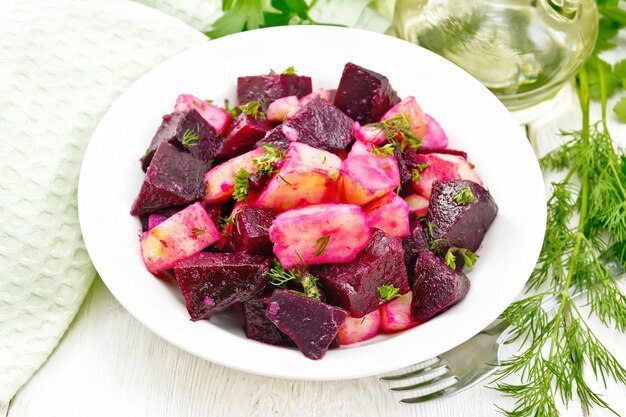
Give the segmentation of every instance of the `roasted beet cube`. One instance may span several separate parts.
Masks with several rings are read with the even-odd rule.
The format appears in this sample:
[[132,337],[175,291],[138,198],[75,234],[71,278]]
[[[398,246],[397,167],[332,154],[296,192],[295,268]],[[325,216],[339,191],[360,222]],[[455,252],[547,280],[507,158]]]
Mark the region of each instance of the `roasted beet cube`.
[[220,159],[228,159],[254,149],[256,142],[264,137],[267,132],[272,129],[274,124],[261,117],[256,118],[242,113],[233,123],[229,133],[225,140],[224,144],[217,156]]
[[268,282],[268,273],[270,266],[270,258],[242,253],[214,253],[202,252],[176,263],[174,270],[179,286],[185,299],[186,306],[193,321],[208,318],[213,314],[223,310],[238,302],[243,301],[263,289]]
[[400,101],[396,93],[385,76],[351,63],[347,63],[344,68],[342,75],[333,104],[354,120],[358,121],[362,125],[367,123],[378,122],[383,115],[394,105]]
[[246,336],[250,339],[269,344],[276,345],[293,345],[293,341],[284,333],[279,330],[267,317],[266,312],[270,299],[269,295],[249,300],[243,303],[244,325]]
[[306,357],[314,360],[322,358],[337,335],[339,328],[349,314],[340,308],[329,305],[317,300],[303,296],[288,290],[275,290],[270,299],[266,312],[267,317],[273,322],[276,327],[286,334],[295,342]]
[[474,251],[478,249],[487,230],[498,212],[498,207],[489,192],[480,185],[474,182],[465,180],[456,180],[452,181],[434,181],[427,217],[427,221],[431,224],[433,241],[437,241],[437,246],[442,253],[451,247],[465,248]]
[[252,206],[243,206],[235,216],[234,225],[230,236],[229,247],[234,252],[243,252],[260,255],[273,256],[272,250],[273,245],[269,238],[269,229],[273,221],[277,214],[274,210],[262,207]]
[[220,204],[208,204],[204,202],[202,202],[202,204],[204,208],[207,212],[214,223],[217,225],[219,224],[219,219],[223,212],[223,206]]
[[412,292],[411,315],[414,321],[423,322],[429,319],[435,315],[446,310],[464,298],[468,291],[470,286],[470,280],[461,272],[452,270],[446,265],[444,261],[429,251],[421,251],[418,257],[415,269],[415,283]]
[[208,164],[181,150],[168,142],[164,142],[159,146],[149,167],[140,191],[131,211],[131,215],[139,215],[168,207],[187,204],[199,199],[205,194],[206,188],[204,177],[209,168]]
[[281,124],[268,132],[263,138],[256,142],[255,146],[260,147],[264,145],[271,145],[279,149],[283,149],[284,150],[288,148],[291,142],[286,136],[283,130],[283,125]]
[[292,139],[310,146],[332,152],[337,152],[346,149],[352,141],[353,137],[352,132],[353,121],[338,109],[324,99],[316,98],[302,108],[292,116],[288,118],[284,124],[282,129],[284,133],[295,132]]
[[409,214],[410,228],[410,235],[403,239],[402,243],[404,250],[404,262],[406,266],[409,279],[409,283],[413,286],[414,282],[414,274],[416,261],[420,252],[428,250],[428,242],[427,231],[422,226],[419,217],[414,213]]
[[399,148],[394,148],[394,155],[397,159],[400,178],[400,188],[399,195],[404,196],[408,195],[413,193],[412,176],[411,172],[413,168],[412,164],[411,155],[407,152],[406,154],[402,152]]
[[301,98],[312,92],[312,82],[310,77],[291,74],[283,74],[271,73],[266,75],[250,76],[238,77],[237,84],[237,97],[239,105],[245,104],[251,101],[265,102],[268,105],[277,99],[288,96],[295,96]]
[[223,144],[223,139],[219,138],[216,132],[200,114],[194,110],[189,111],[172,113],[173,114],[163,116],[163,120],[144,156],[141,160],[143,170],[146,171],[152,160],[155,152],[161,143],[169,141],[181,149],[187,150],[198,158],[206,162],[214,159]]
[[404,251],[400,239],[390,237],[382,231],[374,228],[370,242],[351,262],[322,265],[313,268],[312,273],[319,278],[331,303],[348,310],[351,317],[362,317],[374,310],[384,302],[377,288],[386,285],[392,285],[399,289],[399,294],[404,294],[410,291],[404,259]]

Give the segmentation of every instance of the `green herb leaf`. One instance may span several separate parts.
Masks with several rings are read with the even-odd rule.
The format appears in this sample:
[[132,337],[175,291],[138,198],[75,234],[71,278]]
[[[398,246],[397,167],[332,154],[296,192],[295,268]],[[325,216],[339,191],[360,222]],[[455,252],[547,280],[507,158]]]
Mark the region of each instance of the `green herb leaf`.
[[313,256],[317,257],[321,255],[325,252],[328,245],[330,241],[331,236],[329,235],[325,235],[317,239],[315,246],[314,244],[314,249],[316,249],[315,255]]
[[200,228],[195,228],[195,226],[192,230],[194,236],[198,237],[206,233],[206,231],[205,230]]
[[377,289],[379,293],[379,294],[383,300],[383,302],[387,302],[393,299],[400,297],[399,289],[392,285],[382,285],[384,286],[379,286]]
[[248,180],[251,174],[244,169],[242,167],[236,174],[234,178],[234,189],[233,198],[237,201],[242,201],[246,199],[249,192],[249,182]]
[[260,116],[261,117],[265,117],[265,114],[261,111],[259,111],[259,105],[260,105],[258,101],[251,101],[246,104],[239,107],[242,113],[246,115],[250,116],[256,119]]
[[280,161],[284,160],[285,158],[286,151],[282,149],[279,149],[272,145],[261,145],[262,149],[264,150],[264,154],[261,156],[253,159],[253,163],[257,168],[257,172],[262,175],[266,175],[270,176],[276,169],[276,164]]
[[620,99],[615,105],[613,108],[614,111],[622,123],[626,123],[626,96],[624,96],[620,98]]
[[205,33],[208,37],[217,38],[246,30],[256,29],[260,27],[264,24],[263,4],[262,0],[232,0],[223,2],[222,6],[229,8],[223,15],[213,23],[211,30]]
[[456,268],[456,258],[453,252],[451,247],[446,253],[445,258],[445,262],[447,266],[453,270],[457,269]]
[[401,152],[404,152],[407,146],[415,152],[423,143],[422,139],[412,133],[412,120],[407,116],[403,114],[399,114],[383,121],[364,125],[367,127],[373,129],[378,132],[383,132],[388,143],[399,144],[399,148]]
[[426,222],[429,236],[432,238],[434,237],[433,227],[433,223],[431,222]]
[[464,267],[472,269],[478,259],[478,255],[468,249],[462,248],[453,247],[448,249],[444,259],[446,264],[452,269],[456,269],[456,260],[458,255],[462,255],[464,262]]
[[393,144],[389,143],[379,147],[374,146],[371,152],[374,156],[382,157],[393,156],[395,148]]
[[280,263],[276,259],[268,274],[270,280],[270,284],[276,287],[282,288],[286,288],[288,283],[293,282],[301,286],[303,290],[302,294],[310,298],[320,300],[320,295],[318,287],[318,279],[308,271],[292,268],[288,269],[284,269]]
[[329,178],[333,180],[337,180],[338,176],[339,178],[339,173],[340,172],[336,171],[329,174]]
[[199,139],[199,137],[197,133],[189,129],[188,129],[184,131],[183,137],[181,143],[184,146],[188,147],[192,147],[197,146]]
[[284,75],[296,75],[297,73],[294,67],[293,66],[289,66],[289,67],[285,69],[282,73]]
[[419,183],[421,176],[421,172],[417,169],[412,169],[411,172],[412,181],[417,184],[418,183]]
[[453,199],[457,205],[465,205],[475,201],[475,197],[470,187],[466,186],[457,194],[453,197]]

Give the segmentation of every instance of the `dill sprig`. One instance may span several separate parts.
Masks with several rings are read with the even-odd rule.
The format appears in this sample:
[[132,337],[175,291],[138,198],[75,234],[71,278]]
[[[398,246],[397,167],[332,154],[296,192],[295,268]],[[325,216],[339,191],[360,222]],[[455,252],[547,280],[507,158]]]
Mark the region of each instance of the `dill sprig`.
[[406,114],[399,114],[388,119],[379,122],[367,124],[366,127],[373,129],[377,133],[383,132],[386,142],[393,144],[399,148],[401,152],[405,152],[407,146],[415,152],[423,143],[422,139],[412,133],[412,121]]
[[320,299],[320,295],[318,287],[318,279],[305,269],[297,269],[295,268],[285,269],[276,259],[268,274],[270,280],[270,284],[276,287],[285,288],[289,282],[294,282],[302,287],[303,291],[302,293],[307,297],[319,300]]
[[324,235],[317,239],[316,243],[313,248],[317,250],[316,251],[314,255],[316,257],[320,256],[325,253],[325,252],[330,241],[331,236],[329,235]]
[[242,168],[235,174],[234,181],[234,191],[233,196],[234,200],[238,201],[242,201],[246,199],[249,192],[250,185],[248,180],[251,174],[247,171]]
[[371,154],[375,156],[382,157],[393,156],[394,154],[395,147],[392,143],[388,143],[380,147],[374,146],[371,152]]
[[[604,399],[586,382],[583,370],[588,364],[595,377],[606,385],[609,378],[626,386],[626,371],[594,334],[586,322],[587,316],[581,313],[570,295],[573,289],[584,290],[591,313],[598,317],[604,324],[622,332],[626,331],[626,297],[618,285],[615,277],[600,259],[609,246],[618,247],[626,242],[626,199],[624,167],[626,159],[614,146],[606,124],[606,83],[603,66],[597,65],[602,111],[602,123],[591,125],[589,121],[590,90],[587,64],[578,74],[578,93],[583,113],[583,125],[580,131],[568,134],[569,140],[561,147],[546,155],[541,161],[543,168],[549,170],[564,170],[567,174],[563,180],[553,183],[553,195],[548,199],[546,233],[538,264],[527,284],[528,290],[544,290],[512,304],[502,315],[518,329],[513,338],[522,341],[522,351],[504,362],[495,382],[496,389],[516,400],[512,410],[500,410],[508,417],[559,416],[556,403],[558,397],[566,406],[576,395],[586,409],[595,405],[616,413]],[[559,295],[561,302],[555,315],[551,317],[541,307],[542,299],[549,295]],[[626,267],[626,251],[618,252],[619,262]],[[504,379],[515,374],[520,378],[519,383],[508,383]],[[571,226],[577,217],[577,226]]]
[[276,169],[276,164],[280,161],[284,160],[286,151],[282,149],[279,149],[272,145],[261,145],[264,152],[262,156],[253,159],[253,163],[257,168],[257,172],[262,175],[271,175]]
[[186,129],[184,133],[183,132],[183,137],[181,143],[184,146],[189,147],[193,147],[198,145],[199,137],[199,135],[195,132],[190,129]]

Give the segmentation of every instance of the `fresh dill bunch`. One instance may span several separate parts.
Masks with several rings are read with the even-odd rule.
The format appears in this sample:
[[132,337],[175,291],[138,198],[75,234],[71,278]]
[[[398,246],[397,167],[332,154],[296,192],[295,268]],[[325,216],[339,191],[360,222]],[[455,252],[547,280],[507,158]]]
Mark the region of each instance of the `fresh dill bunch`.
[[234,189],[233,198],[237,201],[242,201],[246,199],[249,192],[250,185],[248,180],[251,174],[247,171],[242,168],[235,174],[234,181]]
[[[583,128],[579,131],[567,134],[570,138],[563,146],[549,153],[540,161],[544,170],[565,170],[565,179],[552,184],[554,194],[548,199],[546,233],[538,264],[527,284],[527,289],[533,291],[544,290],[512,304],[502,315],[517,329],[513,339],[522,341],[522,350],[502,364],[495,381],[496,389],[514,399],[515,403],[512,410],[501,410],[507,417],[554,417],[560,415],[555,402],[558,397],[566,406],[576,395],[584,407],[600,406],[617,414],[603,398],[589,386],[583,373],[585,366],[590,366],[595,377],[606,385],[609,378],[626,386],[626,371],[593,333],[586,322],[587,317],[579,311],[571,295],[574,290],[585,291],[589,308],[604,324],[622,332],[626,331],[626,297],[617,283],[615,277],[600,259],[609,247],[618,248],[626,242],[626,200],[624,166],[624,158],[614,146],[606,125],[606,85],[603,70],[599,67],[600,94],[602,101],[602,124],[589,124],[589,108],[590,94],[586,66],[579,73],[579,97],[583,113]],[[552,295],[560,296],[560,304],[554,316],[549,316],[541,306],[543,298]],[[617,250],[618,261],[626,267],[626,250]],[[504,379],[515,374],[520,378],[519,384],[507,383]]]
[[388,119],[379,122],[367,124],[366,127],[373,128],[374,131],[383,133],[387,142],[391,144],[397,144],[401,152],[405,152],[406,148],[408,147],[415,152],[423,143],[422,139],[412,133],[412,121],[407,115],[399,114]]
[[266,175],[270,176],[276,169],[276,164],[280,161],[284,160],[285,158],[286,151],[282,149],[277,148],[272,145],[262,145],[262,148],[265,153],[261,156],[253,159],[253,163],[257,168],[257,172],[262,175]]

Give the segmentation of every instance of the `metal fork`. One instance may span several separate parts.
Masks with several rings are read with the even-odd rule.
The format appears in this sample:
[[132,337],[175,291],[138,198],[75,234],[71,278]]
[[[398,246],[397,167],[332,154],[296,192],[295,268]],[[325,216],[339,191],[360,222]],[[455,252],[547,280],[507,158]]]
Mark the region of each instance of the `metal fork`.
[[[505,319],[498,319],[492,323],[485,329],[462,344],[432,359],[415,364],[420,368],[398,375],[380,377],[380,381],[398,381],[417,377],[427,379],[420,382],[404,386],[391,387],[390,391],[402,391],[417,390],[424,393],[412,397],[399,400],[403,403],[421,403],[441,398],[464,391],[484,380],[495,372],[501,363],[500,352],[501,347],[515,334],[516,328]],[[626,277],[620,264],[605,259],[603,263],[619,279]],[[554,296],[543,299],[542,308],[548,311],[560,305],[560,296]],[[569,294],[573,298],[577,297],[583,292],[571,289]],[[437,387],[443,387],[433,391]]]

